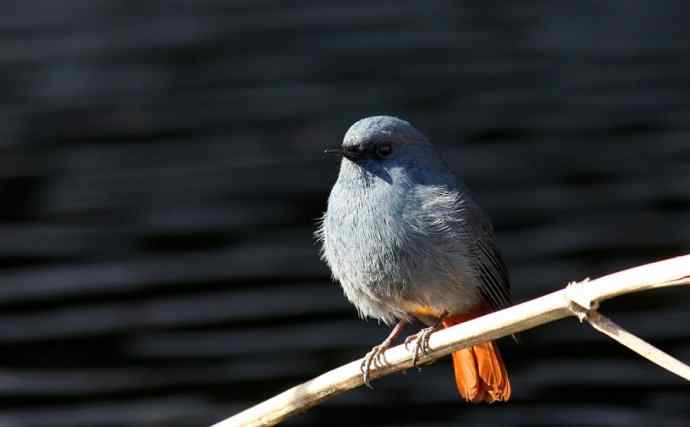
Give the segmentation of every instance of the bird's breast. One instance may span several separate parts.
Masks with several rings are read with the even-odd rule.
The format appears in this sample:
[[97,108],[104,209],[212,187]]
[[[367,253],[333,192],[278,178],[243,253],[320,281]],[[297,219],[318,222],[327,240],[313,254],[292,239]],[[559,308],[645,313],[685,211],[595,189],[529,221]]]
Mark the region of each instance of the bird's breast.
[[345,286],[360,286],[385,292],[392,292],[409,281],[409,262],[406,258],[409,234],[402,219],[404,213],[405,195],[395,191],[389,184],[354,188],[336,185],[330,195],[328,209],[323,222],[324,255],[335,277]]
[[362,314],[387,319],[381,313],[396,309],[394,316],[400,318],[402,314],[432,317],[443,311],[460,312],[478,302],[476,273],[471,265],[471,253],[468,248],[473,239],[467,232],[462,194],[447,186],[416,185],[408,186],[394,181],[394,185],[351,186],[335,185],[330,195],[328,209],[322,226],[323,254],[334,276],[341,284],[348,299],[356,305]]

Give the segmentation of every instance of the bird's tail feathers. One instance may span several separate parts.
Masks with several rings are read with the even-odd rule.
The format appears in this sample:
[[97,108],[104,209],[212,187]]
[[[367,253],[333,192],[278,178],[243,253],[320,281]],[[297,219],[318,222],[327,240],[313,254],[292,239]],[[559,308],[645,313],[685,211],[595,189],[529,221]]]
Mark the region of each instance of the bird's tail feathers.
[[[473,403],[507,401],[511,394],[511,387],[507,371],[496,343],[489,341],[456,351],[452,355],[457,389],[462,398]],[[478,310],[471,313],[446,317],[443,321],[443,326],[448,327],[471,319],[489,311],[487,310]]]

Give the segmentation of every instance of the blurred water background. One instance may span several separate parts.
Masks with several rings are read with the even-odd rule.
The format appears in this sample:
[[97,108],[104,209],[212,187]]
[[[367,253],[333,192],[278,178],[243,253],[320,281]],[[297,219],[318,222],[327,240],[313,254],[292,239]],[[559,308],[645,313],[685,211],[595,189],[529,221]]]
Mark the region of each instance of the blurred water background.
[[[1,426],[204,426],[361,355],[388,333],[385,326],[359,320],[319,259],[312,233],[337,172],[337,163],[322,156],[322,149],[339,143],[349,124],[364,116],[384,113],[404,116],[430,136],[492,217],[519,302],[553,290],[571,281],[690,252],[690,20],[686,1],[571,2],[345,1],[140,1],[78,0],[64,2],[30,0],[3,4],[0,22],[0,412]],[[376,382],[374,391],[363,388],[341,396],[292,419],[287,425],[470,426],[689,426],[690,390],[684,382],[570,319],[525,333],[519,346],[506,340],[502,348],[513,378],[514,400],[507,404],[473,407],[457,399],[449,360]],[[603,305],[603,312],[682,359],[690,361],[690,298],[686,288],[626,297]]]

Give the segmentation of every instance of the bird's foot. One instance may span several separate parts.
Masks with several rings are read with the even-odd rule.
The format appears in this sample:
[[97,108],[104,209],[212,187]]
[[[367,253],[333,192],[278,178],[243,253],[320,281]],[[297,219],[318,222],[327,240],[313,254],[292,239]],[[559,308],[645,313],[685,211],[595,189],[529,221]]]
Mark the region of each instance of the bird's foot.
[[373,347],[365,356],[361,364],[360,369],[362,373],[364,384],[368,387],[373,389],[370,383],[370,372],[372,367],[378,366],[382,366],[385,361],[382,354],[388,349],[403,330],[407,322],[404,320],[399,320],[396,325],[385,340],[380,344]]
[[369,388],[373,389],[370,383],[370,372],[372,367],[381,366],[385,362],[383,358],[383,354],[390,346],[390,344],[384,342],[380,344],[373,347],[365,356],[360,367],[362,373],[363,379],[364,384]]
[[429,339],[431,334],[441,328],[443,319],[448,315],[445,311],[436,324],[430,327],[425,328],[414,334],[409,336],[404,340],[404,344],[407,349],[409,349],[408,345],[413,345],[413,351],[412,368],[417,367],[417,363],[420,356],[425,354],[430,350],[429,345]]
[[429,349],[428,340],[429,342],[429,336],[439,328],[435,326],[431,326],[433,327],[428,327],[421,330],[415,334],[407,337],[404,342],[405,347],[409,349],[409,345],[413,346],[412,352],[413,350],[412,368],[416,367],[419,357],[427,352]]

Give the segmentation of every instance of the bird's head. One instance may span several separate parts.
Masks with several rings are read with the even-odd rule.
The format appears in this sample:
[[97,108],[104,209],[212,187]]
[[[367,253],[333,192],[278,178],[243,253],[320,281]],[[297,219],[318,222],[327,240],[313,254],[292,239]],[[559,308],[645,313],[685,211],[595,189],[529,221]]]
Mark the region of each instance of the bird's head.
[[346,178],[350,176],[375,175],[391,183],[393,173],[405,175],[433,172],[436,168],[446,170],[427,138],[407,121],[391,116],[372,116],[357,121],[349,128],[344,137],[342,145],[324,151],[329,154],[339,155],[343,157],[340,174],[341,178]]

